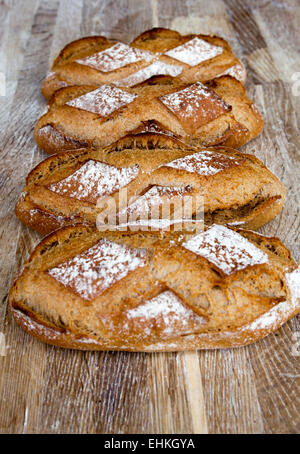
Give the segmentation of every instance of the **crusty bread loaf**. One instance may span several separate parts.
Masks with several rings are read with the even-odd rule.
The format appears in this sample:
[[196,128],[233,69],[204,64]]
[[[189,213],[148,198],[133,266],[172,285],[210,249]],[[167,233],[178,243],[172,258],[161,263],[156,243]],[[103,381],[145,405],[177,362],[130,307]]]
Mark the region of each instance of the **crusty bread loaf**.
[[[214,149],[204,149],[188,147],[179,140],[165,134],[150,131],[121,139],[116,143],[106,148],[97,150],[84,149],[55,154],[42,162],[27,176],[26,185],[16,207],[17,217],[25,224],[41,233],[46,234],[62,226],[77,223],[95,225],[101,215],[104,223],[124,224],[160,219],[168,226],[167,220],[175,220],[183,216],[183,203],[192,203],[189,214],[192,219],[199,218],[199,214],[204,213],[204,223],[237,224],[247,228],[256,229],[272,219],[281,211],[285,197],[285,189],[279,180],[253,155],[244,154],[230,148],[218,147]],[[111,219],[115,211],[117,218]],[[126,191],[126,200],[122,196]],[[146,222],[145,228],[150,225]]]
[[108,145],[139,128],[147,121],[155,121],[190,145],[209,146],[221,144],[236,148],[258,135],[263,127],[263,120],[258,110],[248,97],[242,84],[230,76],[223,76],[213,80],[204,85],[198,82],[191,85],[167,76],[153,78],[133,88],[118,88],[110,85],[94,86],[75,86],[64,88],[56,92],[50,103],[49,110],[38,121],[35,128],[35,139],[40,148],[51,154],[62,150],[79,148],[85,146],[96,148]]
[[45,342],[63,347],[92,350],[171,351],[210,348],[236,347],[250,343],[274,331],[290,318],[298,313],[300,308],[299,279],[300,273],[289,252],[278,239],[265,237],[246,230],[231,229],[215,224],[202,233],[195,235],[183,234],[170,236],[152,232],[136,233],[125,232],[100,232],[88,226],[67,227],[53,233],[42,241],[33,252],[10,290],[9,299],[14,318],[27,332]]
[[244,65],[234,56],[228,43],[220,37],[204,35],[190,35],[182,36],[178,32],[162,28],[155,28],[141,34],[128,46],[122,43],[117,43],[102,36],[85,37],[70,43],[62,50],[56,59],[49,74],[44,81],[42,87],[42,92],[48,100],[55,91],[63,87],[75,85],[100,85],[104,83],[115,83],[121,86],[133,86],[155,75],[164,75],[177,76],[186,82],[200,81],[204,82],[224,74],[229,74],[244,83],[246,78],[246,71]]

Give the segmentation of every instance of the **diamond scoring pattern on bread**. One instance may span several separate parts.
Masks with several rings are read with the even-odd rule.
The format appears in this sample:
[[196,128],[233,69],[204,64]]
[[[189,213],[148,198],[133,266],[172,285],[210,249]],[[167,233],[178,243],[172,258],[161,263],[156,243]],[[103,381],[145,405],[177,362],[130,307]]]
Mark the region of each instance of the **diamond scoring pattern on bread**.
[[[184,245],[194,237],[181,231],[180,235],[141,234],[102,232],[82,226],[61,229],[43,240],[33,253],[10,291],[10,302],[15,318],[24,328],[44,341],[68,347],[100,349],[121,349],[138,351],[159,350],[163,344],[165,350],[181,350],[195,348],[210,348],[243,345],[259,338],[278,327],[290,317],[299,311],[299,295],[295,294],[295,289],[299,283],[299,274],[294,274],[297,266],[278,239],[265,237],[243,230],[235,230],[236,248],[234,252],[227,240],[220,244],[227,249],[226,257],[232,256],[234,260],[240,260],[245,250],[244,240],[258,250],[268,258],[265,263],[242,263],[238,273],[223,274],[217,273],[215,265],[198,254],[191,255]],[[266,328],[259,326],[251,331],[247,327],[260,320],[266,320],[283,301],[287,302],[284,312],[279,312],[271,327],[266,322]],[[28,322],[28,315],[32,317],[33,323],[31,329]],[[229,236],[232,229],[225,229]],[[239,247],[242,254],[236,254]],[[52,336],[55,329],[58,336]]]
[[224,102],[218,95],[199,82],[198,82],[180,91],[165,95],[159,98],[163,104],[177,116],[186,130],[190,130],[193,134],[199,127],[204,125],[217,118],[221,115],[231,110],[231,107]]
[[[35,138],[38,145],[48,153],[58,152],[56,141],[51,139],[50,133],[45,134],[43,128],[50,123],[68,140],[85,142],[94,148],[108,145],[139,128],[144,122],[155,121],[190,145],[212,146],[218,144],[224,144],[228,146],[238,147],[259,134],[263,126],[263,121],[258,111],[252,108],[253,102],[247,97],[244,86],[229,76],[223,76],[204,86],[200,83],[190,84],[182,83],[178,79],[167,76],[162,76],[154,81],[148,81],[134,87],[121,88],[104,86],[109,93],[104,97],[105,103],[100,96],[95,102],[94,94],[98,94],[96,87],[86,86],[67,87],[57,92],[50,105],[49,111],[39,119],[35,128]],[[81,104],[81,98],[88,101],[86,106]],[[112,93],[113,99],[109,100]],[[86,107],[88,111],[81,109]]]
[[145,250],[131,248],[103,239],[86,251],[53,268],[48,271],[49,275],[65,286],[69,287],[83,299],[90,300],[102,293],[117,281],[122,279],[130,272],[134,271],[137,267],[141,267],[145,265],[146,254]]
[[184,44],[172,49],[164,54],[189,65],[190,66],[195,66],[207,60],[211,59],[215,57],[223,52],[223,47],[213,45],[202,39],[196,38],[192,39]]
[[225,274],[228,275],[241,270],[249,266],[266,263],[268,262],[268,258],[267,254],[263,252],[246,239],[237,233],[221,225],[214,225],[206,231],[192,238],[185,243],[183,243],[183,247],[198,255],[202,256],[215,265]]
[[[175,187],[161,186],[154,186],[136,199],[133,203],[129,203],[129,206],[120,211],[118,215],[119,221],[122,224],[132,223],[137,220],[142,219],[152,220],[155,219],[163,219],[168,220],[168,215],[172,217],[171,222],[177,219],[177,212],[171,212],[171,208],[174,210],[175,201],[182,201],[183,197],[190,195],[192,190],[190,186]],[[179,216],[182,217],[182,203],[178,203]],[[172,204],[172,208],[168,203]]]
[[65,196],[93,203],[96,203],[99,198],[112,194],[126,185],[136,178],[139,172],[139,166],[135,165],[127,168],[120,168],[102,162],[91,160],[89,160],[72,174],[56,183],[50,184],[48,188],[52,191]]
[[137,95],[119,89],[108,85],[104,85],[99,88],[91,92],[85,94],[66,103],[68,105],[76,108],[85,110],[89,112],[95,113],[103,117],[107,117],[112,113],[118,110],[122,107],[134,101]]
[[149,79],[154,76],[159,75],[167,75],[175,77],[182,73],[182,66],[165,63],[159,60],[156,60],[148,66],[139,70],[136,73],[132,74],[125,78],[118,81],[114,82],[115,85],[126,87],[131,87],[141,83]]
[[235,166],[241,165],[244,159],[238,159],[231,156],[223,155],[222,154],[207,150],[203,150],[203,151],[177,159],[168,163],[164,164],[163,166],[186,171],[192,173],[196,173],[200,175],[207,175],[205,176],[213,175],[223,170],[228,169]]
[[150,52],[144,51],[139,50],[119,42],[111,47],[105,50],[84,58],[82,59],[75,60],[76,62],[93,68],[99,70],[103,72],[110,72],[123,67],[132,63],[134,63],[144,59],[146,60],[150,60],[154,57]]
[[241,62],[234,56],[230,47],[226,41],[220,38],[204,35],[196,35],[182,36],[177,32],[161,28],[148,31],[137,37],[129,46],[120,42],[114,43],[101,36],[85,38],[69,44],[60,54],[53,64],[52,71],[53,78],[45,78],[42,91],[48,100],[55,91],[64,85],[78,85],[111,83],[122,84],[126,86],[141,82],[152,76],[165,74],[178,76],[186,82],[205,81],[210,80],[236,65],[240,65],[243,70],[232,74],[241,82],[245,82],[246,72]]
[[[132,337],[134,332],[135,337],[152,338],[161,338],[165,339],[174,337],[174,331],[179,335],[184,335],[192,333],[203,327],[207,322],[206,318],[197,314],[194,311],[184,304],[183,300],[176,295],[170,290],[166,290],[156,296],[146,301],[135,308],[122,312],[122,318],[124,321],[122,324],[122,332]],[[103,323],[107,325],[110,330],[114,330],[118,332],[120,328],[120,320],[116,320],[112,317],[111,319],[106,318],[102,318]]]

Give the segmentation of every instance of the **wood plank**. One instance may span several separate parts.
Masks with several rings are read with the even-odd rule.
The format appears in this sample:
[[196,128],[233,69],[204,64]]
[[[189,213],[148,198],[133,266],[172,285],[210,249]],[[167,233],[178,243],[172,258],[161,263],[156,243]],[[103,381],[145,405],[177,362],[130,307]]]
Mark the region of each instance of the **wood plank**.
[[150,400],[149,417],[151,425],[150,428],[150,433],[174,433],[178,434],[187,433],[207,433],[207,426],[204,405],[200,367],[196,352],[189,352],[187,353],[162,353],[152,354],[148,356],[149,396]]
[[118,2],[107,0],[96,0],[92,2],[85,0],[84,4],[83,17],[81,28],[81,35],[85,36],[97,34],[126,42],[131,41],[135,36],[152,27],[152,20],[153,14],[151,2],[144,0],[134,1],[136,0],[125,0]]
[[197,352],[187,352],[184,354],[185,366],[185,370],[186,386],[188,390],[189,404],[190,405],[191,419],[193,429],[193,433],[198,434],[204,434],[208,433],[207,420],[205,411],[205,407],[202,384],[202,376]]
[[[292,74],[299,71],[299,64],[300,60],[299,56],[300,42],[299,34],[300,14],[300,7],[299,2],[292,2],[290,3],[282,2],[280,7],[267,3],[253,8],[253,15],[274,62],[280,74],[280,78],[286,82],[291,82],[291,78]],[[288,23],[289,31],[287,34],[285,29]]]
[[199,353],[200,363],[202,372],[206,411],[209,433],[243,434],[244,433],[264,433],[264,426],[256,388],[256,382],[251,363],[249,360],[249,350],[250,347],[227,350],[204,351]]
[[260,229],[263,234],[279,236],[286,246],[291,249],[296,260],[300,261],[299,236],[300,210],[299,206],[300,188],[295,175],[299,174],[300,168],[300,159],[298,151],[300,144],[299,135],[300,119],[294,108],[293,99],[290,94],[289,86],[280,81],[259,86],[253,87],[249,90],[250,94],[262,111],[266,120],[264,130],[260,137],[243,147],[244,150],[248,152],[254,151],[256,156],[262,160],[270,170],[276,174],[281,180],[288,190],[285,205],[280,215],[267,225]]
[[283,326],[279,331],[255,344],[249,350],[250,361],[254,371],[256,387],[264,422],[265,433],[299,433],[300,427],[299,415],[300,395],[299,389],[300,379],[300,375],[299,356],[293,356],[293,348],[295,340],[292,334],[299,332],[300,325],[299,319],[296,318]]
[[57,13],[57,18],[54,30],[53,31],[53,38],[50,52],[49,57],[49,70],[53,62],[63,47],[72,41],[78,39],[82,36],[81,29],[82,18],[83,0],[73,0],[71,1],[60,1]]
[[[41,402],[42,412],[42,417],[39,423],[38,431],[50,433],[138,433],[143,431],[143,427],[147,422],[147,386],[145,386],[147,379],[147,357],[143,354],[128,355],[121,352],[81,352],[47,347],[47,358],[48,370],[44,380]],[[60,402],[60,405],[54,405],[53,402]]]
[[[25,228],[21,228],[13,213],[15,202],[21,191],[25,177],[33,163],[33,151],[35,147],[32,134],[33,126],[40,109],[40,98],[36,88],[39,84],[46,71],[48,63],[47,59],[50,50],[52,33],[56,18],[56,12],[59,2],[51,2],[51,8],[47,1],[39,1],[37,9],[33,8],[31,32],[28,44],[25,50],[18,82],[13,98],[3,138],[3,147],[1,163],[1,194],[3,198],[0,214],[1,223],[0,232],[1,243],[5,253],[1,255],[0,269],[1,273],[1,321],[8,346],[7,356],[0,358],[1,364],[0,385],[1,393],[3,397],[0,415],[0,432],[19,433],[27,432],[38,425],[41,410],[39,395],[43,386],[43,376],[46,358],[44,351],[47,347],[29,338],[7,317],[3,327],[3,322],[6,311],[6,294],[9,287],[9,282],[17,264],[23,260],[23,242],[27,246],[33,246],[29,240],[37,235],[19,236],[19,232],[26,232]],[[18,260],[14,260],[16,251]],[[30,421],[28,413],[30,408]]]

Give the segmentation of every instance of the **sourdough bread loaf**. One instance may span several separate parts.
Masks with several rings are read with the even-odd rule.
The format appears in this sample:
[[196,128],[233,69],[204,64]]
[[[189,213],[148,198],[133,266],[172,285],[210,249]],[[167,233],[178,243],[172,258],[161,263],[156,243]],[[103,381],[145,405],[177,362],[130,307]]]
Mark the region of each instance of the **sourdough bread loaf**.
[[163,131],[157,132],[158,125],[148,125],[148,130],[122,139],[110,146],[99,150],[84,149],[60,153],[49,157],[30,172],[23,192],[16,206],[17,217],[25,224],[43,234],[48,233],[60,227],[76,223],[84,223],[109,228],[114,226],[135,224],[147,228],[169,228],[171,223],[176,221],[202,219],[209,225],[214,223],[236,225],[256,229],[272,219],[281,211],[285,197],[285,188],[277,178],[255,157],[229,148],[219,147],[211,149],[188,147],[179,140]]
[[284,322],[299,312],[300,303],[299,284],[299,269],[288,251],[277,238],[270,238],[248,231],[229,228],[215,224],[201,233],[194,235],[183,233],[174,235],[151,232],[138,233],[122,232],[100,232],[96,229],[84,226],[67,227],[53,233],[42,241],[33,252],[10,290],[9,299],[12,313],[16,321],[27,332],[45,342],[63,347],[92,350],[173,351],[207,348],[224,348],[241,346],[255,341],[279,328]]
[[189,84],[168,76],[157,76],[133,88],[115,86],[106,84],[100,86],[75,86],[63,88],[56,93],[50,102],[49,109],[38,121],[35,128],[35,138],[39,147],[50,154],[63,150],[79,148],[85,146],[96,148],[106,146],[142,127],[145,122],[152,121],[161,124],[163,128],[180,137],[189,145],[210,146],[221,144],[237,148],[258,135],[262,131],[263,121],[258,109],[248,97],[242,84],[227,74],[204,84],[197,82]]
[[110,40],[102,36],[95,36],[82,38],[67,45],[60,53],[54,62],[51,71],[43,82],[42,92],[46,98],[50,99],[54,92],[63,87],[77,85],[99,85],[107,83],[113,83],[118,86],[134,86],[156,75],[167,75],[179,78],[185,82],[193,82],[198,81],[205,82],[221,75],[229,74],[244,84],[246,77],[246,71],[244,65],[234,56],[228,43],[220,37],[204,35],[190,35],[182,36],[178,32],[162,28],[156,28],[145,32],[133,40],[130,45]]

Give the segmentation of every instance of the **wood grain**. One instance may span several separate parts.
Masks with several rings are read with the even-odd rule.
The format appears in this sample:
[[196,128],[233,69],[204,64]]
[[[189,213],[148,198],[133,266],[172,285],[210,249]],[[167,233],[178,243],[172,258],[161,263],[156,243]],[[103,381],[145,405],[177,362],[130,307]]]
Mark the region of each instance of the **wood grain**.
[[0,433],[7,433],[252,433],[297,433],[300,429],[299,359],[295,345],[299,331],[299,318],[294,318],[276,333],[248,347],[232,350],[150,354],[129,354],[122,352],[81,352],[64,350],[45,345],[28,336],[14,324],[7,309],[7,294],[12,278],[39,239],[38,235],[19,224],[14,215],[14,204],[22,189],[26,173],[45,156],[35,145],[32,134],[35,121],[46,106],[40,93],[40,84],[58,51],[68,42],[85,35],[100,34],[127,42],[146,29],[156,26],[172,27],[183,33],[215,33],[224,36],[248,68],[247,90],[264,113],[265,127],[262,135],[244,147],[246,152],[254,152],[274,172],[281,178],[288,189],[288,197],[282,214],[261,230],[265,234],[279,236],[292,251],[296,259],[300,259],[299,236],[300,215],[299,210],[299,118],[300,96],[293,96],[291,77],[299,68],[299,25],[300,9],[297,1],[237,0],[150,0],[6,0],[0,2],[0,71],[6,74],[6,97],[0,97],[1,142],[0,185],[0,245],[1,249],[0,266]]

